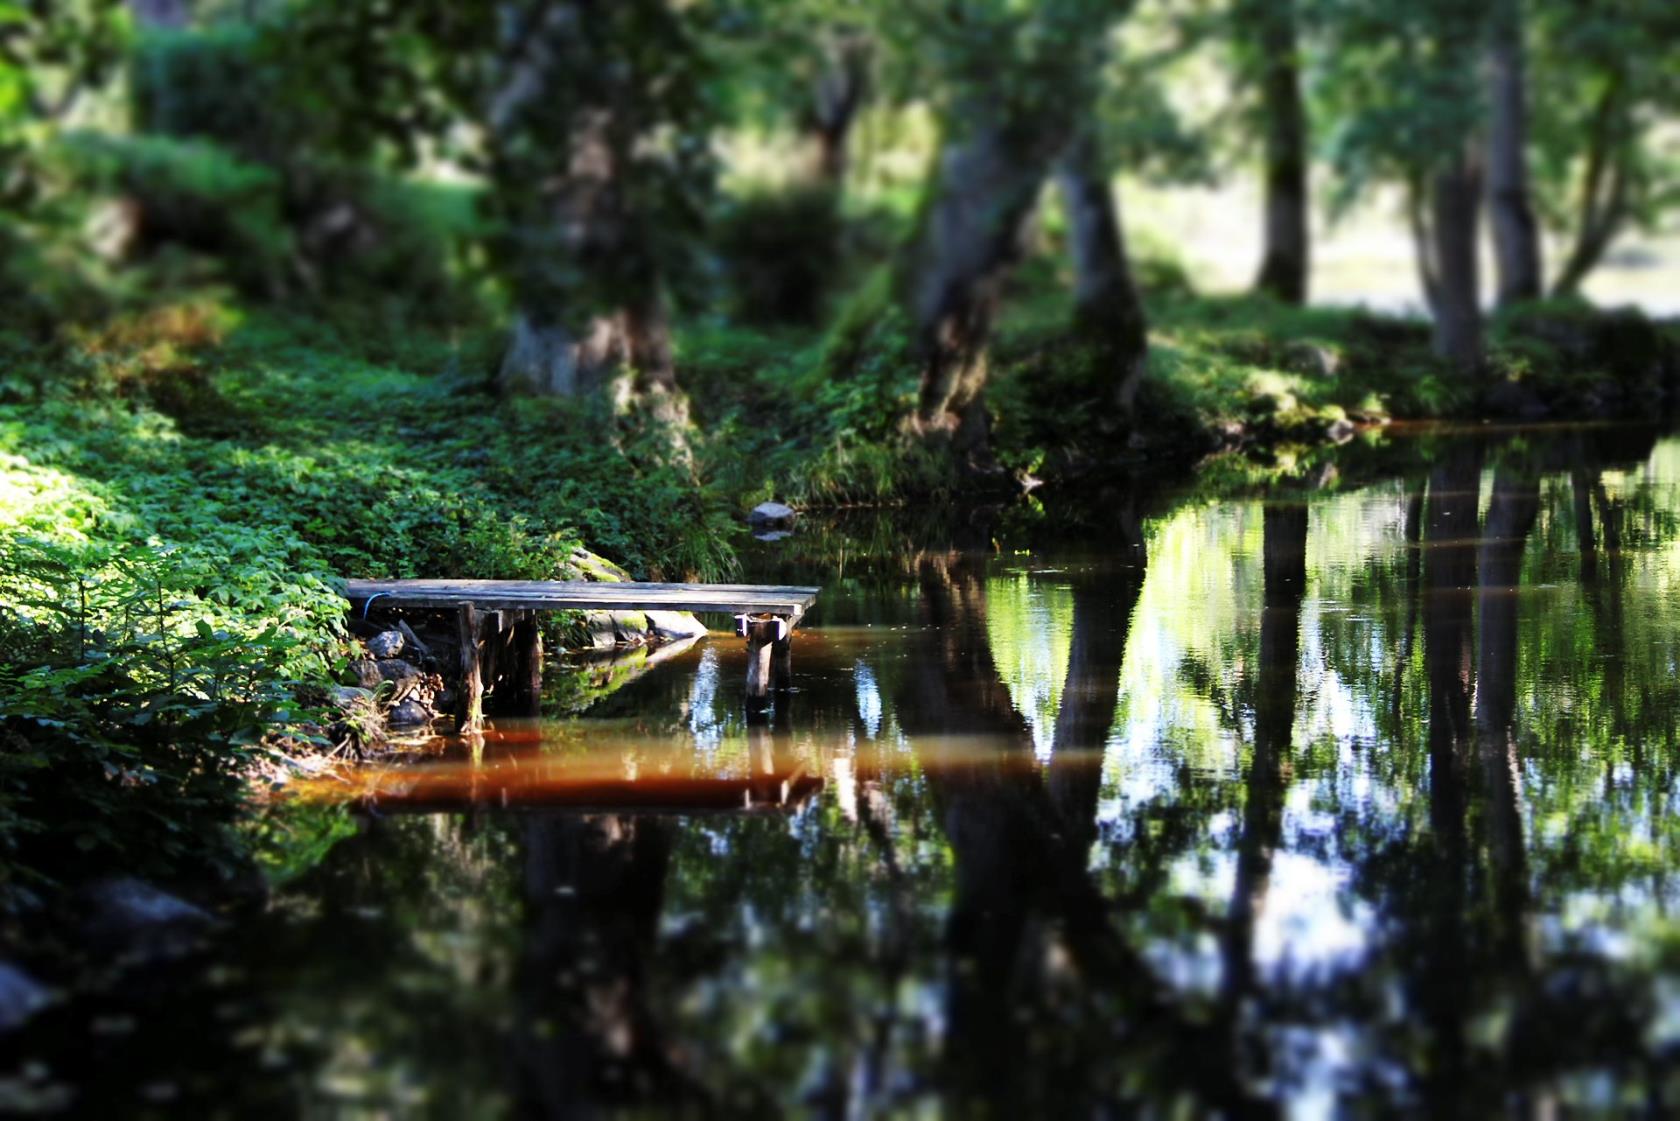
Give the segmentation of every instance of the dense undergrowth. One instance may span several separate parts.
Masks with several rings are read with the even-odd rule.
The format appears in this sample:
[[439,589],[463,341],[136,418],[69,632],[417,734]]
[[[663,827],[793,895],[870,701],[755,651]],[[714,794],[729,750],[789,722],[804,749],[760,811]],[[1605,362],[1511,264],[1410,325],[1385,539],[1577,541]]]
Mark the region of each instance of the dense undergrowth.
[[448,346],[407,345],[405,359],[427,373],[371,361],[326,325],[269,317],[245,321],[207,306],[154,312],[46,345],[9,341],[0,393],[0,687],[0,890],[15,904],[56,880],[115,865],[152,875],[233,871],[235,812],[245,771],[272,732],[308,730],[346,655],[343,602],[334,585],[340,577],[475,575],[493,579],[566,576],[577,545],[587,540],[646,578],[716,578],[732,568],[731,526],[720,507],[667,452],[660,434],[616,423],[595,404],[528,401],[497,403]]

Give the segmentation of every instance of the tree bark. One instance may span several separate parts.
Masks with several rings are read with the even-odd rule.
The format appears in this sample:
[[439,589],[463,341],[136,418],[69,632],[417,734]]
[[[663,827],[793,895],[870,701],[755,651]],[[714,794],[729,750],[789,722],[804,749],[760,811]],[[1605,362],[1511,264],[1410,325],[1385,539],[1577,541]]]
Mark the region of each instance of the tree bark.
[[1264,183],[1262,260],[1255,283],[1257,289],[1294,306],[1304,303],[1308,293],[1310,254],[1307,120],[1300,85],[1296,16],[1294,0],[1247,0],[1238,10],[1247,32],[1263,58],[1260,80],[1261,107],[1264,119]]
[[858,35],[836,36],[826,48],[823,66],[814,89],[812,105],[812,125],[817,151],[816,170],[819,181],[837,190],[842,184],[847,168],[847,146],[852,127],[867,95],[869,82],[870,46],[868,40]]
[[[594,5],[555,1],[533,10],[510,9],[505,18],[503,65],[506,77],[487,111],[493,147],[492,177],[508,211],[517,316],[497,377],[504,392],[578,396],[611,386],[621,406],[646,399],[661,418],[683,424],[687,417],[677,389],[660,272],[641,216],[632,207],[635,144],[646,123],[635,119],[629,108],[636,98],[612,68],[592,59]],[[577,66],[594,66],[599,80],[587,83],[588,100],[560,115],[551,103],[558,87],[578,88]]]
[[908,290],[920,369],[918,401],[909,427],[925,439],[948,443],[970,467],[987,474],[994,469],[990,455],[988,422],[983,397],[987,374],[987,348],[1002,283],[1020,254],[1023,223],[1032,209],[1058,143],[1054,139],[1057,130],[1040,122],[1012,124],[984,98],[970,103],[958,134],[946,143],[940,155],[932,192],[919,235],[913,244]]
[[1487,202],[1497,270],[1497,300],[1501,307],[1542,295],[1542,270],[1539,228],[1531,205],[1527,154],[1528,122],[1521,0],[1496,0],[1492,21],[1492,39],[1489,52],[1489,97]]
[[1482,333],[1477,246],[1480,173],[1468,151],[1454,155],[1433,175],[1431,204],[1437,296],[1434,310],[1434,352],[1464,373],[1478,368],[1482,359]]
[[1595,268],[1627,218],[1628,171],[1625,154],[1619,149],[1626,144],[1622,135],[1624,118],[1623,74],[1613,74],[1595,106],[1577,213],[1575,236],[1566,260],[1553,284],[1552,295],[1560,297],[1576,296],[1584,279]]
[[1075,271],[1075,328],[1080,337],[1098,349],[1100,360],[1114,373],[1110,401],[1123,414],[1129,413],[1147,363],[1147,318],[1131,270],[1112,186],[1093,131],[1082,128],[1061,158],[1057,176],[1068,214],[1070,245]]

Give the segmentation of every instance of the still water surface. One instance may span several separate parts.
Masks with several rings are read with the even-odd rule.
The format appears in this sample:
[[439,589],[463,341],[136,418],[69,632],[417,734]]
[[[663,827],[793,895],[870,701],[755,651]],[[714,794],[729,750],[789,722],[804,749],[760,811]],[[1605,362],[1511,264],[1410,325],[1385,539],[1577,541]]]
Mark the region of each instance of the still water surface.
[[93,1116],[569,1117],[611,1114],[1018,1117],[1672,1116],[1680,1107],[1680,833],[1674,813],[1680,721],[1680,442],[1624,429],[1389,436],[1261,490],[1107,495],[1096,503],[917,534],[815,528],[758,556],[754,576],[824,584],[818,608],[794,645],[794,687],[760,710],[743,697],[744,653],[717,635],[657,664],[575,716],[497,721],[481,743],[450,743],[428,760],[334,784],[311,813],[346,835],[187,971],[90,1011],[38,1058]]

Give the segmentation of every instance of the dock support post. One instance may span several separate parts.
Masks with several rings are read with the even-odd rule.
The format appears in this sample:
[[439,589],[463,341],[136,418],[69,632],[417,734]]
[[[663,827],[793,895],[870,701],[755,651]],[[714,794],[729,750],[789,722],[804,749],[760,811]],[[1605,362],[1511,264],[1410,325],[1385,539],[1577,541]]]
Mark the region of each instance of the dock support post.
[[[768,694],[773,676],[773,659],[779,649],[790,650],[791,640],[791,622],[785,618],[767,615],[743,615],[736,617],[736,632],[747,639],[747,666],[746,685],[748,697],[763,697]],[[786,653],[787,664],[791,667],[791,655]]]
[[482,703],[484,685],[481,673],[480,646],[480,623],[477,609],[469,602],[458,606],[458,635],[460,651],[460,680],[457,713],[458,730],[463,733],[475,732],[481,728],[483,720]]
[[543,648],[540,630],[533,611],[519,610],[508,613],[501,639],[504,646],[497,688],[505,700],[500,710],[526,716],[539,715],[543,667]]
[[792,666],[791,650],[791,628],[785,635],[772,643],[772,687],[779,692],[791,689]]

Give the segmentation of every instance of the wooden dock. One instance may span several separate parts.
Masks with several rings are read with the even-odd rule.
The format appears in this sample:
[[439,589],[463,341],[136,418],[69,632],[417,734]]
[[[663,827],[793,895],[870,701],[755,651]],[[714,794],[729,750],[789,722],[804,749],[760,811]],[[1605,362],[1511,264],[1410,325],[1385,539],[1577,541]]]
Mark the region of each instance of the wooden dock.
[[569,581],[450,580],[351,580],[346,582],[345,597],[365,612],[372,605],[455,612],[458,623],[462,685],[457,714],[461,730],[474,730],[482,724],[482,701],[485,685],[508,679],[533,692],[541,684],[542,648],[533,613],[545,610],[678,611],[733,614],[736,633],[748,641],[747,690],[750,696],[765,696],[772,684],[785,685],[791,673],[791,643],[793,631],[821,590],[806,586]]

